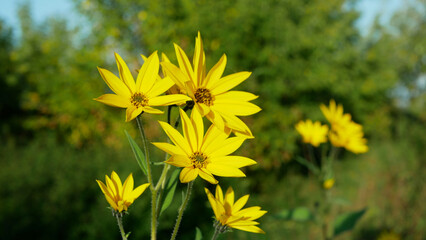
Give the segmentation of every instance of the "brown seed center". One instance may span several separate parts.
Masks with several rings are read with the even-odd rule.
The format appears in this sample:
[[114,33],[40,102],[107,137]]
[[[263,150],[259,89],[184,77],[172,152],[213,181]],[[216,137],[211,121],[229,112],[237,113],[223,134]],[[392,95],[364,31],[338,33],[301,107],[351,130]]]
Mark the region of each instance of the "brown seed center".
[[130,100],[132,105],[133,105],[137,107],[146,106],[148,103],[148,98],[142,93],[136,93],[132,95]]
[[194,152],[190,157],[191,162],[194,167],[199,168],[205,168],[205,167],[207,164],[207,156],[205,154],[198,152]]
[[213,105],[214,97],[211,93],[209,89],[203,88],[198,88],[195,93],[194,95],[197,103],[202,103],[208,106],[209,106]]

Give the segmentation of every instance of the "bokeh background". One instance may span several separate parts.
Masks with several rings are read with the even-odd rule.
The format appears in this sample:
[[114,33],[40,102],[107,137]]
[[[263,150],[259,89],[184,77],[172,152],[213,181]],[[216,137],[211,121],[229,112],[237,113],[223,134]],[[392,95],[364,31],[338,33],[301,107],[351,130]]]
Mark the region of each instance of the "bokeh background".
[[[224,52],[228,57],[227,74],[247,70],[254,74],[237,89],[253,92],[261,97],[254,102],[264,110],[254,116],[244,118],[256,138],[245,143],[238,153],[256,160],[259,164],[243,169],[249,177],[242,179],[220,179],[222,187],[233,186],[238,196],[251,194],[248,205],[258,205],[270,212],[259,220],[267,235],[258,235],[237,231],[224,235],[221,239],[320,239],[321,229],[312,221],[296,222],[276,217],[284,210],[305,206],[312,209],[321,192],[314,176],[293,159],[303,151],[294,123],[306,118],[326,122],[318,107],[333,98],[342,105],[364,127],[371,151],[361,155],[342,153],[335,166],[336,184],[333,193],[339,200],[337,212],[358,210],[367,207],[367,212],[352,231],[343,234],[337,239],[426,239],[426,158],[426,1],[422,0],[327,0],[238,0],[234,1],[184,0],[94,0],[54,1],[35,0],[1,2],[0,20],[0,237],[4,239],[120,239],[117,226],[95,181],[116,170],[122,178],[133,172],[137,184],[146,182],[133,156],[123,130],[137,136],[134,123],[124,123],[125,112],[91,100],[109,90],[95,68],[101,66],[117,73],[113,52],[119,52],[133,70],[139,68],[143,61],[138,54],[149,54],[156,50],[166,53],[175,62],[173,42],[178,44],[191,56],[197,31],[202,31],[208,68],[212,66]],[[193,239],[198,226],[207,240],[212,232],[212,213],[202,188],[208,183],[197,180],[189,208],[185,213],[179,239]],[[145,193],[131,208],[131,212],[125,219],[125,229],[132,232],[131,239],[147,239],[149,232],[149,194]],[[168,239],[181,201],[178,194],[171,207],[160,219],[159,239]],[[156,122],[160,117],[144,117],[148,128],[147,133],[150,138],[164,141],[166,137]],[[152,146],[154,161],[162,161],[164,156]]]

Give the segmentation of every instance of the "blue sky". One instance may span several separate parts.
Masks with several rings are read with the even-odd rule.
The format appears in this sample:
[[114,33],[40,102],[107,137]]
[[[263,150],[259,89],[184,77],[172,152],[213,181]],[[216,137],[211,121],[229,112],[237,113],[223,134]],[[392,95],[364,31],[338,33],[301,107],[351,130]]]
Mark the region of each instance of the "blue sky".
[[[73,4],[72,0],[3,0],[0,9],[0,18],[6,21],[10,25],[16,28],[20,25],[16,14],[19,5],[27,1],[31,3],[33,17],[36,22],[41,22],[48,17],[53,17],[58,16],[67,18],[71,22],[77,22],[78,16],[73,9]],[[366,33],[377,15],[380,14],[380,21],[384,23],[388,21],[393,12],[403,7],[410,0],[358,0],[357,7],[361,12],[361,17],[358,21],[357,25],[363,33]]]

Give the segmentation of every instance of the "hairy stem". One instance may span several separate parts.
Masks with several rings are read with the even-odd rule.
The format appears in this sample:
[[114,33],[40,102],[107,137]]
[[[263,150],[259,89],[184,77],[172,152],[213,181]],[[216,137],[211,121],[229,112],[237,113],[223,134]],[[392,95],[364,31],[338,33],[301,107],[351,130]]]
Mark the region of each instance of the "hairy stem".
[[179,210],[178,217],[176,221],[172,235],[171,240],[173,240],[176,238],[177,234],[182,218],[184,212],[187,205],[188,204],[192,189],[194,181],[190,181],[187,186],[187,190],[184,201],[183,202]]

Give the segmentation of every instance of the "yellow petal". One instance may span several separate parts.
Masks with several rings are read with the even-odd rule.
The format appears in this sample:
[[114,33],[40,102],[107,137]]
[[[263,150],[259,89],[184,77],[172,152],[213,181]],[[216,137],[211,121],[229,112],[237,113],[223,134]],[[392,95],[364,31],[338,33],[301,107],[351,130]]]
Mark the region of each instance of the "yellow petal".
[[228,155],[232,153],[238,149],[242,144],[244,142],[245,138],[241,137],[232,137],[220,142],[215,142],[210,145],[205,151],[206,155],[210,157],[219,157]]
[[139,73],[136,82],[136,88],[137,92],[141,92],[146,93],[150,91],[154,84],[158,75],[159,67],[159,59],[157,53],[157,51],[150,55],[147,60],[144,63],[139,71]]
[[194,126],[193,126],[191,121],[186,114],[181,108],[179,108],[180,116],[180,117],[182,121],[182,128],[185,140],[188,142],[191,148],[192,152],[196,152],[198,149],[198,144],[197,146],[198,140],[197,142],[197,137],[194,130]]
[[106,195],[105,196],[105,197],[107,201],[113,209],[118,210],[118,207],[114,200],[110,197]]
[[240,156],[223,156],[221,157],[216,157],[214,158],[214,162],[220,164],[225,164],[234,167],[239,168],[256,164],[256,161],[253,160],[249,158]]
[[198,32],[198,37],[197,35],[196,40],[194,54],[193,60],[194,72],[194,76],[197,80],[199,87],[201,84],[201,80],[203,79],[204,63],[205,58],[204,56],[203,45],[201,37],[200,32]]
[[220,113],[214,111],[210,111],[206,116],[217,128],[224,132],[225,130],[225,123]]
[[211,125],[207,131],[205,135],[203,140],[203,144],[201,147],[201,152],[206,152],[206,148],[207,150],[210,146],[211,145],[216,142],[222,142],[226,139],[228,135],[227,135],[222,131],[215,126],[216,125]]
[[258,98],[259,97],[251,93],[242,91],[229,91],[215,96],[215,104],[217,100],[218,101],[220,102],[226,100],[233,100],[246,101],[250,101]]
[[198,110],[197,109],[193,109],[191,113],[191,120],[192,124],[194,127],[194,129],[197,141],[197,147],[196,151],[197,151],[201,150],[201,147],[203,143],[204,133],[204,127],[203,120]]
[[234,202],[234,192],[232,188],[233,187],[229,187],[227,190],[226,194],[225,192],[225,197],[224,201],[228,203],[232,209]]
[[138,116],[138,115],[142,113],[143,109],[144,108],[136,108],[135,106],[131,105],[131,106],[127,108],[126,113],[126,122],[128,122],[132,120]]
[[224,53],[223,55],[219,61],[214,65],[207,75],[204,82],[203,82],[201,86],[207,86],[205,87],[209,89],[213,86],[218,82],[224,71],[227,61],[226,55]]
[[189,79],[195,84],[197,84],[196,80],[194,79],[192,66],[191,65],[186,54],[185,53],[177,44],[174,44],[176,55],[179,65],[180,68],[185,75],[187,79]]
[[164,122],[160,121],[159,122],[160,124],[163,129],[168,136],[174,144],[182,149],[188,156],[192,155],[192,152],[190,147],[188,143],[184,138],[178,131],[168,124]]
[[132,172],[127,178],[125,181],[123,185],[123,190],[122,197],[123,195],[123,200],[129,199],[133,190],[134,184],[134,180],[132,174]]
[[119,95],[113,94],[105,94],[101,96],[93,100],[95,100],[105,104],[115,107],[125,108],[129,107],[130,103],[129,99],[125,97]]
[[256,226],[245,226],[233,225],[230,227],[237,229],[249,232],[258,233],[262,233],[264,234],[265,232],[263,230]]
[[117,192],[115,185],[111,179],[106,175],[105,174],[105,178],[107,187],[109,190],[111,194],[113,199],[115,200],[116,198],[116,196],[120,195]]
[[192,100],[187,96],[182,94],[171,94],[173,95],[168,95],[160,96],[149,99],[149,105],[154,106],[164,106],[173,105],[177,104],[178,105],[186,103],[186,101]]
[[166,77],[160,80],[161,81],[156,82],[149,92],[146,93],[146,94],[149,99],[157,96],[165,92],[166,91],[175,84],[169,77]]
[[118,53],[115,53],[115,57],[117,65],[119,71],[120,77],[124,82],[128,88],[131,94],[135,89],[135,82],[133,77],[127,65]]
[[217,211],[219,210],[217,207],[217,201],[210,191],[206,188],[205,187],[205,191],[208,197],[209,202],[217,219],[219,219],[221,215],[221,212]]
[[233,210],[233,213],[235,213],[242,209],[247,202],[249,197],[248,193],[247,195],[244,196],[238,199],[235,203],[232,210]]
[[187,156],[181,155],[173,155],[171,158],[166,161],[166,163],[170,164],[177,167],[188,167],[192,166],[191,162]]
[[204,104],[200,104],[196,103],[195,104],[194,110],[195,108],[201,115],[202,116],[206,116],[210,111],[210,107]]
[[171,63],[163,62],[161,64],[162,68],[165,72],[167,76],[171,78],[180,89],[185,89],[185,82],[190,81],[190,79],[177,67]]
[[140,196],[146,189],[150,184],[151,183],[146,183],[138,187],[132,191],[130,199],[132,199],[131,202],[132,202]]
[[96,180],[104,195],[110,197],[112,200],[113,196],[112,194],[106,185],[101,181],[100,180]]
[[109,71],[105,69],[101,68],[98,67],[98,70],[101,76],[106,83],[112,91],[116,93],[117,95],[121,95],[125,97],[130,98],[131,94],[128,88],[124,83],[123,81],[122,81]]
[[218,182],[210,172],[209,172],[205,169],[199,169],[199,170],[198,174],[199,172],[200,177],[212,184],[217,184]]
[[240,119],[234,115],[228,114],[223,112],[219,114],[221,115],[221,116],[225,121],[226,127],[227,127],[231,128],[234,133],[238,136],[243,136],[246,138],[254,138],[250,130],[246,124]]
[[163,114],[164,112],[158,109],[147,106],[143,106],[145,107],[142,107],[142,111],[152,114]]
[[215,193],[215,198],[222,204],[224,203],[223,192],[220,186],[218,185],[217,185]]
[[230,100],[224,99],[226,100],[215,100],[214,106],[212,106],[212,109],[222,112],[226,112],[226,113],[238,116],[247,116],[252,115],[260,111],[262,109],[253,103],[236,100]]
[[190,167],[186,168],[183,168],[180,174],[180,179],[181,183],[187,183],[194,180],[198,175],[198,168],[195,168]]
[[182,149],[178,147],[168,143],[158,142],[153,142],[152,144],[156,146],[158,148],[168,153],[173,156],[174,155],[186,155],[186,154]]
[[245,80],[251,75],[251,72],[239,72],[224,77],[217,81],[217,83],[210,87],[212,95],[217,95],[225,92],[229,90],[238,85]]
[[231,166],[220,164],[213,163],[209,163],[206,167],[208,171],[217,176],[228,177],[244,177],[246,176],[242,171],[237,168]]
[[114,170],[111,175],[111,179],[114,184],[114,185],[116,189],[117,195],[119,195],[121,199],[122,197],[122,190],[123,188],[122,183],[118,175]]

